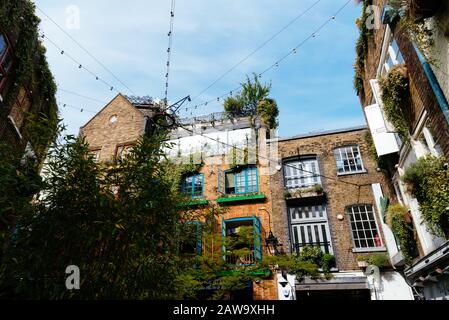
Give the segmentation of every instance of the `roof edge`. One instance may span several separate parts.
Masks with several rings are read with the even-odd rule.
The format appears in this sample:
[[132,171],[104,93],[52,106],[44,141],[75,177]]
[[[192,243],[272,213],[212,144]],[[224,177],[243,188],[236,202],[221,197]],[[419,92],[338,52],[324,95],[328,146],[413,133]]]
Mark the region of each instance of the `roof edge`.
[[268,144],[269,142],[282,141],[286,141],[312,137],[328,135],[343,133],[348,132],[365,130],[368,129],[368,125],[362,125],[358,126],[344,128],[331,130],[329,130],[318,132],[313,132],[305,134],[301,134],[293,136],[287,137],[281,137],[267,140]]

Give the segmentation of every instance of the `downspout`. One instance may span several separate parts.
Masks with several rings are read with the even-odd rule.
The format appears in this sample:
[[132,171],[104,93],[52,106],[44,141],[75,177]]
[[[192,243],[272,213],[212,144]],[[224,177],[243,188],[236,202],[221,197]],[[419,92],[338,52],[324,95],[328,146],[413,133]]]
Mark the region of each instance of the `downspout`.
[[449,106],[447,101],[441,88],[429,63],[419,49],[414,43],[413,45],[414,47],[420,62],[424,70],[426,76],[429,82],[434,93],[440,108],[445,118],[447,123],[449,124]]

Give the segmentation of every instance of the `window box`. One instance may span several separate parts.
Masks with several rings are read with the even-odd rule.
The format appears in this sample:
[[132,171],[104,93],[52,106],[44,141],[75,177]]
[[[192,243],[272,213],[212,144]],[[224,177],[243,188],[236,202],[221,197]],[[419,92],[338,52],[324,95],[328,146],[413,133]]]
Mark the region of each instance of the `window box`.
[[[254,276],[258,276],[263,278],[267,278],[270,277],[272,272],[270,272],[272,271],[269,268],[258,270],[253,270],[249,272]],[[217,273],[218,276],[223,276],[238,275],[242,273],[242,271],[244,272],[248,272],[245,270],[232,269],[230,270],[224,270]]]
[[206,205],[208,204],[208,200],[202,199],[204,200],[194,200],[185,202],[181,202],[180,205],[181,206],[193,206]]
[[224,203],[235,202],[248,201],[264,199],[266,198],[265,194],[261,193],[259,193],[257,194],[239,195],[235,196],[221,197],[216,199],[217,203]]
[[319,197],[324,195],[324,191],[322,187],[322,186],[317,184],[317,185],[310,187],[306,188],[286,189],[285,192],[285,197],[287,200],[290,199],[309,198],[312,197]]
[[363,268],[364,268],[368,267],[368,262],[366,261],[358,261],[358,267]]

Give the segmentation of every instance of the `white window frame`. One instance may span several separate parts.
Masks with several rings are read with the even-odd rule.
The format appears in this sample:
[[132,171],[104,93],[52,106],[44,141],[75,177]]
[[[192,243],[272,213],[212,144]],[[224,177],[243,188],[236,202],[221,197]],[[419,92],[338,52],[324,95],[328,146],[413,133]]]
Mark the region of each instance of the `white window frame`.
[[[376,217],[375,206],[371,204],[355,204],[347,207],[346,209],[347,213],[353,246],[352,252],[369,252],[386,251]],[[368,213],[367,206],[370,206],[372,210],[372,221],[374,221],[377,233],[379,237],[380,242],[381,246],[367,247],[357,247],[355,241],[355,240],[353,232],[357,233],[362,230],[365,236],[364,238],[357,238],[358,241],[366,241],[371,238],[367,237],[365,228],[363,225],[364,222],[368,222],[371,223],[371,220],[355,220],[355,216],[354,207],[362,207],[363,205],[365,208],[365,213],[368,218]],[[355,231],[354,228],[353,230],[351,216],[354,216],[354,223],[361,222],[362,224],[362,229],[360,230],[357,227]],[[372,237],[373,241],[376,240]]]
[[[425,156],[429,153],[437,157],[441,155],[442,153],[441,147],[436,143],[434,138],[432,134],[427,125],[428,121],[427,111],[424,109],[422,116],[421,116],[416,129],[412,137],[412,145],[415,152],[418,158]],[[424,143],[420,140],[422,135],[424,139]]]
[[[360,147],[359,145],[344,145],[346,146],[341,146],[334,149],[334,154],[337,171],[337,175],[340,176],[345,175],[358,174],[365,173],[367,172],[365,168],[363,163],[363,159],[361,154]],[[355,160],[353,148],[357,147],[360,162],[362,169],[352,171],[351,167],[350,169],[349,167],[349,171],[339,172],[339,168],[337,160],[336,154],[337,150],[339,154],[341,159],[340,161],[343,161],[343,157],[342,150],[343,149],[351,148],[351,152],[353,158]],[[344,164],[343,166],[343,171],[344,169]]]
[[[316,156],[309,156],[303,157],[297,159],[293,159],[284,161],[284,186],[289,189],[305,188],[310,187],[316,185],[321,185],[320,170],[318,160]],[[313,171],[313,167],[315,167],[315,171]]]

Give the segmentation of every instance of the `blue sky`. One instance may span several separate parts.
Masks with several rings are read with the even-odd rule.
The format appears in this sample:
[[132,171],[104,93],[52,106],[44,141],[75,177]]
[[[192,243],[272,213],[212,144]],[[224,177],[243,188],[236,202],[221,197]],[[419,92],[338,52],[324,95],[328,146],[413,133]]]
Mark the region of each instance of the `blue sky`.
[[[169,93],[169,100],[176,101],[188,95],[195,96],[236,63],[242,59],[317,0],[176,0],[176,6]],[[264,75],[262,81],[272,81],[271,97],[276,98],[280,111],[279,136],[288,136],[315,131],[333,129],[364,124],[365,120],[357,97],[352,86],[355,41],[358,35],[354,20],[359,16],[360,7],[351,2],[334,20],[301,48],[298,53],[287,58],[280,65]],[[163,98],[165,86],[165,70],[171,0],[69,0],[35,0],[36,5],[45,12],[113,72],[118,78],[139,95],[149,95],[155,98]],[[59,88],[58,97],[61,108],[61,115],[70,133],[77,134],[80,127],[94,115],[85,110],[98,111],[116,94],[64,55],[49,42],[45,42],[49,62]],[[348,0],[321,0],[316,6],[261,50],[194,101],[190,106],[216,97],[236,87],[251,72],[261,72],[300,43],[338,10]],[[41,30],[54,42],[90,70],[116,87],[124,94],[130,93],[41,13],[38,9],[36,14],[42,19]],[[199,115],[223,110],[219,103],[212,103],[197,109],[182,110],[182,115]],[[79,29],[68,28],[71,15],[70,6],[75,6],[79,11]],[[61,90],[67,90],[99,100],[89,100]],[[85,109],[84,113],[69,107],[62,108],[63,103]]]

